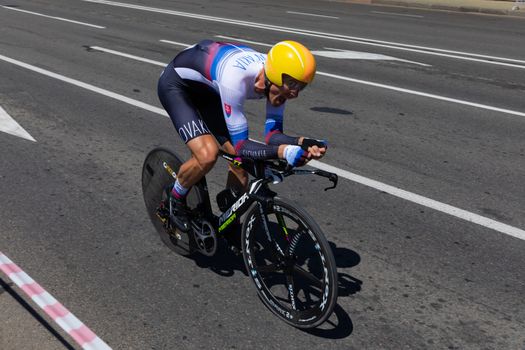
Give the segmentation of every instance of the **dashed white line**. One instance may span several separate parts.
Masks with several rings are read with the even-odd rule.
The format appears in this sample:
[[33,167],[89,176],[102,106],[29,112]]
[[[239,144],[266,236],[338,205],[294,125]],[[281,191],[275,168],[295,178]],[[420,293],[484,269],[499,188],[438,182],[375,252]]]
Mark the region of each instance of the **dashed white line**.
[[9,6],[2,6],[3,8],[11,10],[35,15],[39,16],[58,20],[73,23],[82,25],[96,28],[101,29],[105,29],[106,27],[87,23],[68,19],[54,16],[47,15],[35,12],[20,9],[11,7]]
[[420,15],[416,15],[404,14],[388,12],[376,11],[371,11],[371,13],[378,14],[386,15],[399,16],[407,17],[420,18],[424,18],[424,16]]
[[[255,28],[295,34],[321,38],[361,44],[415,52],[425,54],[473,61],[483,63],[500,65],[504,65],[515,68],[525,68],[525,61],[516,59],[492,56],[472,53],[449,50],[385,41],[366,38],[349,36],[340,34],[328,33],[296,28],[272,25],[261,23],[244,21],[228,18],[217,17],[164,9],[106,0],[81,0],[88,2],[152,12],[216,22]],[[514,65],[504,64],[504,62],[510,62],[522,64],[523,65]],[[484,58],[475,60],[470,57]],[[448,53],[449,55],[441,54]]]
[[188,47],[192,45],[188,44],[187,44],[179,42],[167,40],[161,39],[163,40],[158,40],[161,42],[170,44],[179,46]]
[[308,13],[292,11],[286,11],[287,13],[292,14],[302,15],[309,16],[320,17],[324,18],[339,19],[339,17],[333,16],[323,15]]
[[97,46],[89,46],[89,48],[98,51],[100,51],[120,56],[128,58],[147,63],[153,64],[159,66],[165,67],[168,63],[165,63],[137,56],[105,48]]
[[266,47],[272,47],[272,45],[264,43],[254,41],[238,38],[220,35],[215,35],[215,37],[223,39],[235,41],[248,43],[251,44],[258,45]]
[[[427,198],[423,196],[394,187],[350,172],[318,161],[312,161],[310,165],[325,170],[334,172],[345,178],[376,189],[387,192],[399,198],[419,204],[456,217],[494,230],[520,239],[525,240],[525,230],[520,229],[467,211],[456,207]],[[162,109],[156,107],[104,89],[96,87],[32,65],[0,55],[1,60],[38,73],[72,84],[83,88],[155,113],[167,117],[167,113]]]

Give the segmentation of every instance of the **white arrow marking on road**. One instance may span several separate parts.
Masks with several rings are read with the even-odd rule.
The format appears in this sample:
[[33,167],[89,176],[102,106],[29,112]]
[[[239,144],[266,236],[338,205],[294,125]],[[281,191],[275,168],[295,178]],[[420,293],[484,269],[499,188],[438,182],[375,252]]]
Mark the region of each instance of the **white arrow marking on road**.
[[25,130],[0,106],[0,131],[35,142],[37,141]]
[[326,48],[333,51],[311,51],[314,55],[323,57],[341,59],[367,60],[391,60],[400,61],[423,66],[430,66],[430,65],[413,61],[401,59],[395,57],[379,54],[364,52],[344,50]]

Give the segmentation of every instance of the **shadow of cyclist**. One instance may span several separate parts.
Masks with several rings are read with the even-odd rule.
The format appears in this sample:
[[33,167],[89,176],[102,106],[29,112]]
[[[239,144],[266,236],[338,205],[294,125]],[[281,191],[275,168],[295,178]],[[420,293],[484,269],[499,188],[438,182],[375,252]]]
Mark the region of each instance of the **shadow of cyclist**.
[[196,265],[202,268],[206,268],[219,275],[225,277],[232,277],[235,273],[235,271],[239,271],[248,277],[245,267],[242,255],[238,256],[232,253],[232,252],[221,239],[219,242],[219,246],[216,254],[212,257],[205,256],[201,254],[197,253],[194,254],[189,258],[195,261]]
[[[341,247],[337,247],[335,243],[329,242],[331,248],[338,268],[350,268],[356,266],[360,263],[361,259],[358,253],[350,249]],[[338,289],[338,297],[344,297],[349,296],[361,291],[362,281],[346,273],[339,272],[338,275],[339,288]]]

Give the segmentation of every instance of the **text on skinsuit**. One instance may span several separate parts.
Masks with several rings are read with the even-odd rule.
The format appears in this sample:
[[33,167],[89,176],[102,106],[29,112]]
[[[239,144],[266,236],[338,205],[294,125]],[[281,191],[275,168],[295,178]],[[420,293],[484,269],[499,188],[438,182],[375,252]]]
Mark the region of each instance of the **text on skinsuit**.
[[240,69],[245,70],[251,63],[260,62],[264,62],[266,58],[264,54],[263,54],[255,53],[257,54],[252,54],[241,57],[235,60],[235,64],[233,66]]
[[198,136],[206,134],[210,134],[209,130],[202,120],[198,120],[198,123],[194,121],[188,122],[178,129],[178,133],[185,143]]

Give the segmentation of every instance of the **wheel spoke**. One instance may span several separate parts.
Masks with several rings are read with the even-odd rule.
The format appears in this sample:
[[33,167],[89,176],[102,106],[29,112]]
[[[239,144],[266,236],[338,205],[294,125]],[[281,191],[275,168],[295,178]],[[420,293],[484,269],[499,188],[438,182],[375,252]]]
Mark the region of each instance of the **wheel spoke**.
[[297,310],[296,305],[296,298],[297,296],[295,290],[293,278],[292,274],[286,274],[286,279],[290,302],[293,310]]
[[280,270],[278,264],[274,263],[271,264],[263,266],[257,266],[257,271],[260,273],[266,273],[275,272],[279,270]]
[[296,272],[300,275],[305,278],[312,283],[312,284],[320,289],[322,289],[323,285],[322,281],[319,280],[319,279],[309,272],[305,270],[302,267],[295,265],[293,267],[294,272]]

